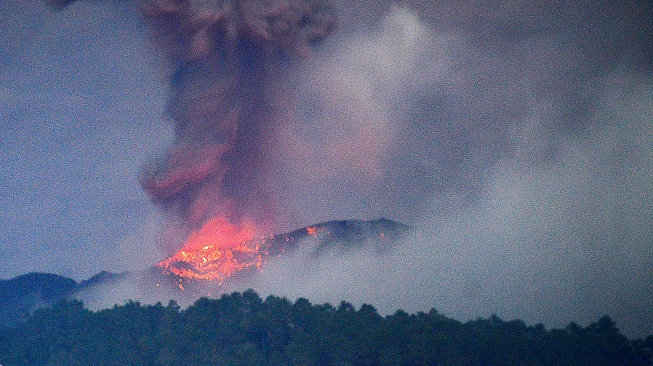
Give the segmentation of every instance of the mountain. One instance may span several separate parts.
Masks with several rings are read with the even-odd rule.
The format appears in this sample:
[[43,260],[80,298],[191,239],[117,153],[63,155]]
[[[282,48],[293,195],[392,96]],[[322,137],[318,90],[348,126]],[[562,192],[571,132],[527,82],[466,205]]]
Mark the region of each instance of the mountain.
[[48,306],[58,301],[68,297],[74,293],[78,284],[72,279],[53,274],[43,273],[29,273],[7,280],[0,280],[0,325],[8,325],[27,318],[32,311],[39,307]]
[[342,250],[347,250],[353,247],[371,247],[380,254],[393,247],[401,237],[409,231],[410,226],[384,218],[379,219],[367,221],[361,220],[345,220],[331,221],[300,229],[281,235],[275,236],[269,248],[270,255],[280,254],[287,250],[295,248],[296,243],[308,240],[313,242],[313,254],[318,256],[331,249]]
[[[19,276],[9,280],[0,280],[0,325],[12,325],[25,319],[37,308],[50,306],[60,300],[78,298],[87,303],[96,301],[95,307],[110,306],[114,303],[136,298],[141,299],[155,299],[159,301],[190,299],[227,291],[230,285],[246,277],[259,275],[260,266],[300,247],[307,250],[312,258],[316,258],[330,251],[345,253],[356,248],[369,248],[378,253],[383,253],[397,244],[399,239],[409,231],[410,226],[383,218],[373,220],[341,220],[325,222],[302,228],[286,233],[260,238],[246,244],[248,248],[256,248],[255,252],[234,250],[232,260],[239,260],[243,262],[254,259],[259,266],[245,266],[226,278],[218,282],[193,280],[176,275],[168,269],[156,266],[140,272],[111,273],[104,271],[88,279],[78,283],[72,279],[53,274],[41,273],[31,273]],[[106,300],[98,302],[98,297]]]

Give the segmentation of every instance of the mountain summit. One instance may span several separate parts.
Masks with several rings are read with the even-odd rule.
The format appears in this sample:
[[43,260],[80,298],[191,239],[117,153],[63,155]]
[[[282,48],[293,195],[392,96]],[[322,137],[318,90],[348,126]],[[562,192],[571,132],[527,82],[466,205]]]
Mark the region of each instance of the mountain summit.
[[[47,307],[63,299],[80,299],[84,301],[109,293],[123,293],[119,288],[127,286],[137,289],[137,293],[123,292],[137,297],[152,298],[164,301],[181,298],[192,298],[225,292],[233,284],[245,278],[261,275],[261,270],[268,263],[288,253],[301,248],[309,253],[309,258],[315,259],[331,251],[342,253],[360,248],[372,249],[376,253],[382,254],[397,244],[399,239],[408,232],[410,226],[384,218],[373,220],[339,220],[320,223],[285,233],[258,238],[244,245],[248,248],[256,248],[256,251],[238,250],[232,249],[227,257],[229,261],[243,264],[238,270],[214,281],[183,277],[172,271],[169,267],[183,268],[191,265],[184,262],[171,262],[169,266],[154,266],[142,272],[113,273],[104,271],[78,283],[72,279],[53,274],[41,273],[32,273],[21,275],[9,280],[0,280],[0,325],[12,325],[25,319],[35,310],[40,307]],[[111,306],[110,301],[120,303],[130,298],[117,298],[111,295],[111,300],[104,305]],[[215,262],[216,266],[225,265],[227,258]]]

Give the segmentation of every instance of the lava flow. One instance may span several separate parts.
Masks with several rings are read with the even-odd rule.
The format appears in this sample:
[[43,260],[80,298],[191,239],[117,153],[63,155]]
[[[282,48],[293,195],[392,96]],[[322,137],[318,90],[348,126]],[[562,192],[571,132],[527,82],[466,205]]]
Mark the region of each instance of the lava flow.
[[246,224],[238,226],[219,216],[207,222],[201,229],[191,233],[183,248],[169,258],[158,263],[159,267],[163,268],[167,274],[179,276],[179,287],[183,289],[181,283],[190,280],[217,281],[221,285],[228,277],[247,270],[261,271],[270,259],[281,257],[285,252],[293,250],[300,242],[312,247],[311,255],[317,256],[329,249],[337,248],[371,246],[377,253],[381,253],[391,247],[409,230],[408,226],[383,218],[369,221],[355,220],[329,221],[306,227],[283,234],[255,237],[254,225]]
[[254,226],[246,224],[236,226],[223,217],[218,217],[209,221],[200,229],[192,233],[185,242],[183,248],[170,257],[158,263],[157,265],[182,278],[200,280],[221,281],[237,272],[250,268],[260,269],[263,263],[265,251],[259,244],[265,240],[254,240]]

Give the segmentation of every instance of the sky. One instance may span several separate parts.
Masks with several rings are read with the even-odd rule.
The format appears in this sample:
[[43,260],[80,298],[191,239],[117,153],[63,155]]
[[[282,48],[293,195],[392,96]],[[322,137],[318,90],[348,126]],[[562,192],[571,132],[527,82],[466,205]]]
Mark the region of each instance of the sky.
[[[311,58],[294,62],[278,76],[289,84],[293,110],[270,143],[277,147],[264,181],[279,210],[274,230],[280,232],[330,219],[373,219],[381,216],[411,224],[416,229],[396,250],[379,257],[364,250],[328,255],[309,266],[302,251],[272,264],[263,277],[247,285],[261,292],[335,303],[345,300],[371,303],[385,313],[401,307],[411,312],[435,307],[444,314],[462,320],[491,314],[559,327],[573,320],[585,325],[608,313],[628,335],[653,334],[653,58],[653,5],[649,2],[578,1],[571,4],[553,1],[478,2],[474,1],[332,1],[339,22],[336,32],[316,48]],[[6,279],[32,271],[57,273],[80,281],[102,271],[142,270],[163,258],[171,249],[161,245],[167,222],[138,183],[144,167],[162,155],[174,140],[173,126],[166,114],[170,72],[130,1],[80,1],[56,13],[39,1],[19,0],[0,3],[0,196],[0,278]]]

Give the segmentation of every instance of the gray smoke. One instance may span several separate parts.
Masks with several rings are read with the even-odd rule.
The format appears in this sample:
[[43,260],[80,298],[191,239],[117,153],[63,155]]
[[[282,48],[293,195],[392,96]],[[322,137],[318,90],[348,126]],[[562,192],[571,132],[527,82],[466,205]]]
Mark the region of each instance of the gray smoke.
[[285,87],[281,72],[294,57],[308,58],[311,54],[310,47],[331,33],[335,25],[335,16],[329,7],[317,1],[157,1],[143,1],[141,8],[143,19],[149,25],[173,69],[171,98],[168,108],[169,114],[174,123],[175,137],[174,145],[160,164],[145,172],[142,178],[142,185],[152,200],[179,218],[187,229],[196,228],[210,218],[220,214],[233,222],[252,221],[261,228],[269,228],[274,224],[275,210],[269,196],[269,188],[266,182],[267,167],[274,158],[276,130],[290,104],[284,99]]
[[314,170],[285,185],[294,187],[293,194],[303,196],[297,206],[305,225],[324,217],[336,218],[338,212],[348,217],[373,217],[377,213],[406,222],[417,220],[433,209],[426,198],[453,192],[465,203],[473,203],[484,186],[486,173],[498,162],[514,159],[525,166],[544,166],[558,161],[561,141],[568,139],[581,141],[601,122],[602,85],[619,73],[636,79],[650,75],[652,61],[650,3],[578,2],[571,4],[556,1],[538,2],[523,1],[504,4],[450,1],[407,1],[401,7],[390,2],[340,1],[334,6],[342,21],[342,31],[330,45],[327,57],[309,65],[301,76],[304,83],[298,125],[285,131],[287,154],[294,173],[311,161]]
[[[147,167],[141,177],[141,183],[147,194],[184,231],[196,229],[211,218],[220,215],[235,223],[252,222],[264,233],[274,227],[276,209],[270,197],[267,168],[273,160],[278,126],[283,123],[292,105],[282,73],[295,58],[311,58],[311,47],[329,35],[335,27],[335,16],[331,8],[320,1],[217,0],[213,1],[185,0],[144,0],[139,2],[139,12],[151,31],[159,49],[165,54],[167,65],[171,70],[171,94],[167,112],[174,125],[175,141],[165,156]],[[50,6],[61,9],[73,1],[49,1]]]
[[297,253],[273,264],[253,287],[261,291],[336,303],[344,299],[359,303],[370,302],[387,313],[401,307],[414,311],[434,307],[461,320],[492,314],[563,327],[571,320],[587,324],[609,313],[628,335],[647,335],[652,332],[653,214],[653,155],[653,147],[652,8],[651,2],[611,3],[514,2],[509,4],[435,1],[393,5],[388,2],[337,2],[336,9],[342,20],[342,31],[328,47],[327,55],[302,69],[298,123],[283,132],[287,173],[279,181],[301,223],[308,224],[329,218],[387,216],[417,225],[419,232],[391,255],[379,257],[365,251],[323,259],[306,268],[307,257]]

